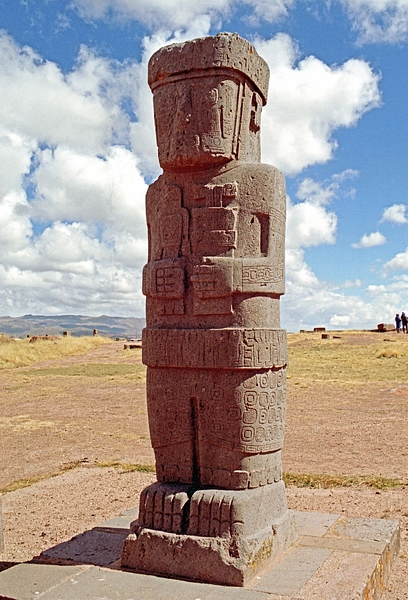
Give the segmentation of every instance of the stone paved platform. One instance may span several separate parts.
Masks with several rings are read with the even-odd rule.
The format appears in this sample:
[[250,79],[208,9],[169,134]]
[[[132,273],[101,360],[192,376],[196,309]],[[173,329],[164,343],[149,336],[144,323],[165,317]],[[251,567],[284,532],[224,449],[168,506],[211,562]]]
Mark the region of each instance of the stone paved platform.
[[39,598],[50,600],[267,600],[378,600],[389,576],[393,560],[398,554],[400,534],[398,521],[390,520],[349,518],[334,514],[295,512],[299,536],[298,542],[245,589],[182,581],[128,572],[120,569],[120,554],[130,523],[136,517],[136,511],[128,511],[122,515],[46,551],[35,561],[14,566],[0,573],[0,600],[31,600]]

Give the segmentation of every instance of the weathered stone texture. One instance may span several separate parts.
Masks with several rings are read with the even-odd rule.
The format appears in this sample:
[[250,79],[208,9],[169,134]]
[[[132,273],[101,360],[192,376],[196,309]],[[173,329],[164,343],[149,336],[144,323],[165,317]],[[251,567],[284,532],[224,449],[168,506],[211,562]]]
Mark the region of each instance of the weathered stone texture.
[[[139,570],[186,577],[183,566],[188,557],[197,564],[208,557],[209,564],[196,571],[190,566],[189,578],[241,585],[269,559],[288,546],[295,536],[280,473],[285,418],[287,349],[286,332],[280,328],[279,299],[284,292],[285,179],[273,166],[260,164],[260,113],[266,102],[269,70],[254,48],[236,34],[223,34],[163,48],[150,58],[149,81],[153,94],[159,160],[164,172],[149,188],[146,198],[149,256],[143,274],[147,326],[143,333],[143,360],[147,367],[147,394],[151,440],[155,452],[158,483],[146,489],[141,498],[139,518],[124,549],[122,564]],[[147,559],[147,546],[155,557]]]
[[0,551],[1,553],[4,549],[4,536],[3,532],[2,515],[2,496],[0,493]]

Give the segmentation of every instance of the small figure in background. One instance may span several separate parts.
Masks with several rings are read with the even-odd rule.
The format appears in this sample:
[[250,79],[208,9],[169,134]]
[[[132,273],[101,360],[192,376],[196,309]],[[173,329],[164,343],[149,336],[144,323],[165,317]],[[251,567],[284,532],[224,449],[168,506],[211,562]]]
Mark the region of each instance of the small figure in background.
[[408,333],[407,323],[408,323],[407,317],[404,312],[401,313],[401,317],[402,329],[403,333]]
[[401,324],[401,318],[397,312],[395,319],[396,328],[396,332],[398,333],[400,332]]

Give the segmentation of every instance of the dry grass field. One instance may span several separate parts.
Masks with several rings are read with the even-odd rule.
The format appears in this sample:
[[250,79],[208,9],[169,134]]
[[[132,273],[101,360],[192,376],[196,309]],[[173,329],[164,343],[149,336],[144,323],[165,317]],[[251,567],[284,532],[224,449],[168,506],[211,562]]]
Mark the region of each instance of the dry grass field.
[[[60,338],[56,340],[14,341],[2,336],[0,340],[0,490],[3,494],[6,549],[0,556],[0,568],[16,561],[28,560],[38,552],[136,504],[138,491],[154,478],[152,467],[154,460],[149,438],[145,394],[145,373],[139,349],[125,351],[123,343],[99,338]],[[384,595],[385,600],[408,600],[407,541],[408,513],[408,336],[391,332],[386,334],[348,331],[332,334],[328,340],[315,333],[289,334],[288,402],[285,445],[283,459],[290,506],[300,509],[400,519],[402,527],[402,554],[388,591]]]

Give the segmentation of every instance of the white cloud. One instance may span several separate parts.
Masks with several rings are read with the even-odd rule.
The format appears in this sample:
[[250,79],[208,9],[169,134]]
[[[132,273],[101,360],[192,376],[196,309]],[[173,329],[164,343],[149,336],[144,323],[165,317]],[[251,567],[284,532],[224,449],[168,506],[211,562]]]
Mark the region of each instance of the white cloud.
[[342,327],[348,327],[350,323],[351,318],[350,315],[340,315],[334,314],[330,319],[330,325],[337,327],[341,326]]
[[[325,184],[315,181],[311,178],[306,178],[301,182],[295,196],[301,200],[306,200],[312,204],[322,206],[328,205],[339,192],[342,183],[349,179],[356,177],[358,175],[358,171],[348,169],[340,173],[332,175],[331,182]],[[352,188],[351,190],[343,191],[341,195],[354,196],[354,189]]]
[[381,222],[385,221],[389,221],[398,224],[403,224],[408,223],[408,220],[406,214],[407,206],[403,204],[393,204],[393,205],[384,209],[382,217]]
[[[256,22],[257,19],[261,19],[270,22],[274,22],[288,14],[288,9],[294,6],[297,0],[243,0],[243,5],[248,5],[254,10],[251,20]],[[239,2],[235,3],[239,5]]]
[[36,270],[49,271],[53,270],[58,271],[67,271],[71,273],[80,273],[88,275],[94,275],[96,271],[95,262],[106,259],[106,249],[92,235],[85,224],[79,223],[65,224],[57,221],[50,227],[46,228],[34,245],[34,249],[38,252],[37,259]]
[[36,143],[32,140],[26,138],[11,131],[0,124],[0,167],[1,171],[0,184],[0,197],[1,197],[12,191],[18,192],[21,188],[24,176],[28,174],[30,170],[32,154],[36,147]]
[[337,215],[333,212],[327,212],[324,207],[308,202],[303,202],[293,205],[289,203],[287,217],[287,247],[292,248],[316,246],[322,244],[333,244],[335,240],[335,235],[337,224]]
[[296,174],[309,165],[326,162],[331,159],[338,143],[331,137],[335,130],[341,127],[353,127],[364,113],[380,104],[380,94],[378,89],[379,77],[364,60],[351,59],[338,66],[329,66],[312,55],[297,63],[298,51],[292,39],[286,34],[279,34],[269,40],[257,40],[256,45],[261,56],[267,60],[271,70],[268,103],[264,110],[262,130],[262,142],[263,160],[275,165],[289,175]]
[[291,294],[303,296],[311,290],[319,288],[321,284],[310,266],[306,263],[304,248],[325,244],[334,244],[338,220],[335,212],[328,210],[327,205],[335,198],[340,195],[345,195],[342,185],[347,179],[355,177],[357,172],[349,170],[338,174],[334,174],[329,181],[322,183],[309,178],[304,179],[299,186],[295,196],[302,201],[294,204],[288,196],[287,201],[286,254],[286,275]]
[[392,323],[396,313],[405,307],[408,294],[408,274],[405,279],[401,276],[396,281],[382,285],[370,285],[365,290],[366,294],[352,295],[342,294],[325,282],[318,282],[313,285],[303,286],[297,282],[288,281],[286,295],[281,299],[282,319],[288,331],[299,331],[299,329],[311,329],[317,326],[322,326],[335,329],[374,329],[380,322]]
[[377,231],[378,232],[373,232],[369,234],[364,234],[358,243],[352,243],[352,247],[359,249],[364,248],[369,248],[382,245],[386,243],[386,238],[381,232]]
[[299,285],[303,287],[312,287],[318,284],[318,280],[311,268],[306,262],[304,256],[304,251],[299,248],[287,248],[285,258],[287,283],[294,285]]
[[[247,18],[251,23],[256,24],[260,21],[274,22],[288,15],[290,9],[294,7],[297,0],[225,0],[202,0],[195,2],[188,0],[71,0],[71,6],[76,8],[83,19],[126,20],[132,19],[149,27],[151,31],[162,29],[169,31],[197,27],[201,28],[205,21],[208,33],[211,26],[220,30],[222,26],[222,20],[241,8],[249,7],[251,11]],[[408,32],[408,6],[406,0],[337,0],[343,5],[354,27],[359,33],[359,42],[364,43],[386,42],[393,43],[405,40]]]
[[32,203],[34,217],[49,220],[83,221],[108,224],[118,230],[132,230],[135,236],[141,236],[144,231],[144,198],[147,187],[138,169],[136,156],[125,148],[118,146],[112,146],[104,157],[81,155],[67,148],[59,147],[53,152],[48,149],[41,152],[40,165],[33,176],[33,181],[37,187],[37,200]]
[[[144,212],[144,198],[147,187],[142,175],[137,157],[130,149],[130,117],[121,107],[122,98],[131,98],[140,66],[129,61],[123,64],[97,57],[85,48],[81,48],[76,65],[67,75],[54,63],[45,61],[28,47],[21,48],[3,32],[0,36],[2,59],[0,67],[0,88],[2,92],[0,111],[0,240],[2,251],[0,273],[0,303],[11,315],[26,312],[52,313],[89,311],[129,314],[129,303],[133,304],[132,310],[143,310],[140,280],[142,266],[146,259],[147,248]],[[143,143],[137,149],[143,154]]]
[[344,323],[336,323],[330,322],[340,315],[343,319],[348,318],[348,328],[361,328],[366,327],[376,320],[375,309],[365,303],[360,296],[346,296],[336,291],[326,283],[317,282],[313,285],[307,285],[303,286],[297,282],[288,281],[286,295],[281,299],[282,311],[282,318],[289,331],[297,331],[301,329],[310,329],[319,326],[338,328],[344,327]]
[[2,306],[2,313],[14,316],[28,313],[37,314],[82,314],[97,315],[102,314],[129,315],[129,297],[132,297],[132,315],[143,315],[144,300],[140,290],[140,276],[137,271],[108,265],[101,269],[97,277],[89,275],[85,268],[83,272],[65,272],[55,271],[35,272],[27,270],[21,270],[16,267],[5,268],[0,264],[0,302]]
[[201,0],[197,3],[190,0],[73,0],[71,4],[77,7],[81,16],[87,19],[105,19],[113,14],[117,17],[136,20],[154,29],[167,28],[171,30],[190,26],[192,21],[205,17],[210,17],[211,21],[217,23],[221,14],[226,14],[231,4],[231,0]]
[[408,247],[404,252],[396,254],[392,259],[385,263],[383,267],[385,272],[389,271],[408,270]]
[[15,192],[13,191],[0,198],[0,246],[2,250],[2,261],[4,262],[16,252],[27,247],[32,233],[32,225],[28,216],[29,210],[28,203],[25,196],[22,192]]
[[394,43],[402,41],[406,39],[408,31],[408,4],[406,0],[340,0],[346,9],[356,30],[360,32],[360,42],[365,43],[372,43],[381,42]]
[[102,19],[113,18],[132,19],[143,23],[153,30],[166,29],[191,28],[192,25],[206,19],[208,24],[208,28],[212,25],[221,28],[221,19],[227,16],[241,6],[249,6],[253,12],[250,16],[251,21],[263,20],[273,22],[288,14],[288,10],[295,4],[297,0],[200,0],[196,2],[189,0],[72,0],[71,5],[77,8],[80,15],[86,19]]
[[341,185],[348,179],[357,176],[357,171],[348,170],[341,173],[333,175],[328,182],[318,182],[310,178],[305,178],[299,185],[295,196],[302,201],[295,204],[288,197],[287,208],[287,235],[286,242],[287,248],[297,248],[314,246],[322,244],[334,244],[337,225],[337,215],[332,211],[327,211],[327,205],[340,194],[344,195]]
[[[95,80],[89,77],[91,85],[78,87],[75,75],[65,77],[55,63],[45,61],[28,47],[19,47],[4,32],[0,37],[0,51],[2,58],[0,65],[0,87],[2,91],[2,101],[0,105],[0,121],[4,130],[12,132],[14,136],[23,137],[27,143],[31,140],[52,145],[63,144],[73,145],[86,151],[99,151],[105,147],[110,138],[117,114],[117,108],[113,105],[109,106],[95,88]],[[84,62],[80,67],[80,72],[84,67]]]
[[358,278],[354,280],[347,280],[338,287],[340,287],[344,289],[361,288],[362,286],[362,281]]

